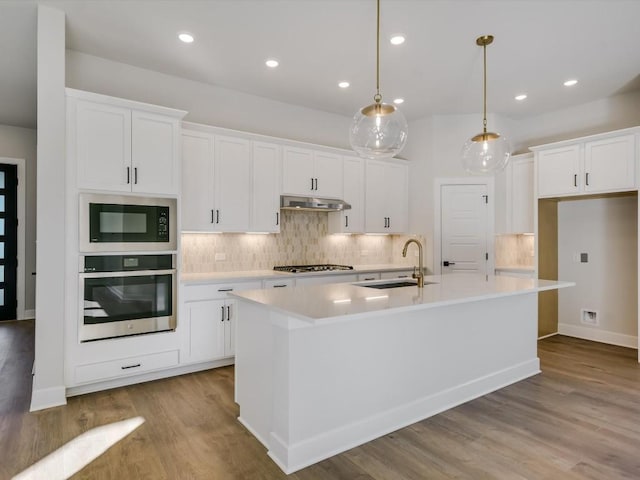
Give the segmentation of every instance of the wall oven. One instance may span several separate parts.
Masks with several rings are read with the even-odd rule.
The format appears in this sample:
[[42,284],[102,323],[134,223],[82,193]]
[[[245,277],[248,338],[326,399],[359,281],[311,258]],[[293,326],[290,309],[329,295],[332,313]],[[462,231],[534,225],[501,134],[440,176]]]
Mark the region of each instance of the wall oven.
[[108,195],[84,193],[80,194],[79,237],[81,252],[91,252],[168,251],[177,250],[176,198],[152,198],[118,195]]
[[81,256],[80,296],[82,300],[80,329],[79,336],[82,342],[156,332],[176,330],[176,284],[175,254],[150,255],[93,255]]

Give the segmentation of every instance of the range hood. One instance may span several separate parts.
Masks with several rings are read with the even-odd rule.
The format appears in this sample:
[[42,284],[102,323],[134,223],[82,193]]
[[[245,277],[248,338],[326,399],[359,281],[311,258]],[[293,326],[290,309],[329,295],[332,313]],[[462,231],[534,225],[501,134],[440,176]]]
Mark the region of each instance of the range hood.
[[351,209],[351,205],[342,200],[311,197],[291,196],[281,195],[280,208],[286,210],[338,211],[349,209]]

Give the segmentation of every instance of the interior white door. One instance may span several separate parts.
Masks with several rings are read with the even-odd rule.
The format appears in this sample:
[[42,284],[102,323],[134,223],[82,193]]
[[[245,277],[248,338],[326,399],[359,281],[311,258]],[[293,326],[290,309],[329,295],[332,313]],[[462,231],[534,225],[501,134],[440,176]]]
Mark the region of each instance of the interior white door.
[[442,274],[458,272],[487,274],[488,257],[488,202],[487,185],[441,185],[441,246]]

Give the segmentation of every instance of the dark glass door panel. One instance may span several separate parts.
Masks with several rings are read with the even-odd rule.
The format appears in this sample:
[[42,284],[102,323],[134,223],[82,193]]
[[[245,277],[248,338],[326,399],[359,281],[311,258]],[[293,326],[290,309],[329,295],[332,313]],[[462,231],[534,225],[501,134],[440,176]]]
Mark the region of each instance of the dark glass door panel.
[[17,276],[17,171],[17,165],[0,164],[0,320],[10,320],[16,318],[17,296],[17,290],[16,286]]

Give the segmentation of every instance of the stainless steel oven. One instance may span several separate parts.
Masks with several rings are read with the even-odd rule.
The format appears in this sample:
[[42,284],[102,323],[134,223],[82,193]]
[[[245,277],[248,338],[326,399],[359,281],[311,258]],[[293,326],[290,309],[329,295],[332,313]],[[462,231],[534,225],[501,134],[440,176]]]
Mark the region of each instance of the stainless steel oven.
[[89,255],[80,257],[82,269],[80,276],[81,320],[79,336],[81,342],[172,330],[176,329],[176,284],[175,255],[171,254],[151,255]]
[[80,204],[79,224],[80,228],[80,252],[102,252],[153,251],[171,251],[177,249],[176,206],[176,198],[153,198],[119,195],[108,195],[83,193],[79,196]]

